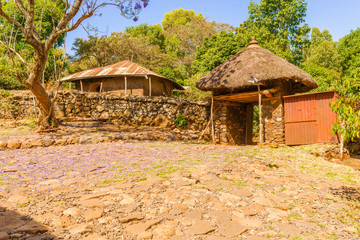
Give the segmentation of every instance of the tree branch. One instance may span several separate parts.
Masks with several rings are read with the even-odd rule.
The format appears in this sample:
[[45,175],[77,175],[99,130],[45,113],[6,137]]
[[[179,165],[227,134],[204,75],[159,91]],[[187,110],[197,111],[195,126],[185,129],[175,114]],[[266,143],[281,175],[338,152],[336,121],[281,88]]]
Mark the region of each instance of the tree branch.
[[24,28],[17,20],[10,17],[3,11],[3,9],[1,1],[0,2],[0,15],[6,19],[8,21],[12,23],[17,26],[17,27],[23,31],[24,31]]
[[20,0],[14,0],[15,4],[20,11],[24,16],[26,19],[27,13],[22,1]]
[[1,40],[0,39],[0,44],[1,44],[7,48],[9,52],[10,51],[13,52],[21,61],[25,66],[28,72],[30,72],[30,68],[28,64],[20,54],[21,53],[19,53],[14,49],[7,44]]

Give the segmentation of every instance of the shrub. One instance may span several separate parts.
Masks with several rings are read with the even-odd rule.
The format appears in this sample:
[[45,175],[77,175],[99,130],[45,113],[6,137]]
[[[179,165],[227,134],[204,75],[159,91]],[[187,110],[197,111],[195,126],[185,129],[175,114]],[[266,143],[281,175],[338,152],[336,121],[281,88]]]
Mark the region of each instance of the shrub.
[[175,127],[178,128],[183,128],[187,125],[187,121],[184,116],[180,114],[181,115],[178,115],[174,122]]

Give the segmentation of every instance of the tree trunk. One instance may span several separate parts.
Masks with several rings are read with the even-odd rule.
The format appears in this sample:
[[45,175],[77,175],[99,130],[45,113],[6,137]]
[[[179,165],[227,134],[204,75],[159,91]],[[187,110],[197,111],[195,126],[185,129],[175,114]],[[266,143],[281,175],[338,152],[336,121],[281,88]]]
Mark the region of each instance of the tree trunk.
[[344,158],[344,137],[342,133],[340,136],[340,159],[343,160]]
[[46,64],[47,60],[47,54],[37,53],[34,59],[34,64],[32,69],[26,82],[26,84],[30,90],[35,96],[39,102],[40,106],[39,127],[41,129],[46,129],[52,127],[58,126],[58,123],[53,112],[53,107],[51,99],[49,95],[46,91],[41,84],[41,77],[45,69]]
[[[344,158],[344,134],[345,133],[341,132],[340,135],[340,159],[343,160]],[[345,125],[343,121],[341,124],[342,131],[344,128],[344,124]]]

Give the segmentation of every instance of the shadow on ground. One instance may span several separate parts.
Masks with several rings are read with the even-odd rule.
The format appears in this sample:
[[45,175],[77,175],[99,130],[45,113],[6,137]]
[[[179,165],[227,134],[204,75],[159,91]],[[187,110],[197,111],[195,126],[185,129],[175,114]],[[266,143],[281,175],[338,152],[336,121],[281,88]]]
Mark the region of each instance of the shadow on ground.
[[23,240],[53,240],[57,239],[48,232],[48,228],[42,224],[38,223],[33,220],[21,215],[15,211],[9,210],[5,208],[0,206],[0,240],[7,240],[12,239]]

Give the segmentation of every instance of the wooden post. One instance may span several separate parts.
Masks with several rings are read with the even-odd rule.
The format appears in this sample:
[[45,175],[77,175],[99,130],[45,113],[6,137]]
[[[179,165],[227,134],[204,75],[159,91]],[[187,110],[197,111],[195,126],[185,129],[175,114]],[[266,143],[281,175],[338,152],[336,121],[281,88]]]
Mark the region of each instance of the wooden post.
[[104,91],[103,90],[103,81],[101,81],[100,88],[100,92]]
[[263,135],[263,130],[262,113],[262,98],[260,90],[260,85],[257,85],[258,89],[259,101],[259,136],[260,134],[259,139],[260,143],[263,143],[264,142]]
[[127,95],[127,77],[126,76],[124,77],[125,81],[125,95]]
[[152,94],[152,90],[151,81],[151,77],[149,77],[149,96],[153,95]]
[[212,140],[214,144],[215,142],[215,136],[214,123],[214,119],[213,115],[214,113],[213,109],[214,103],[213,95],[212,94],[211,109],[211,117],[212,133]]
[[83,92],[83,84],[81,79],[80,82],[81,92]]

